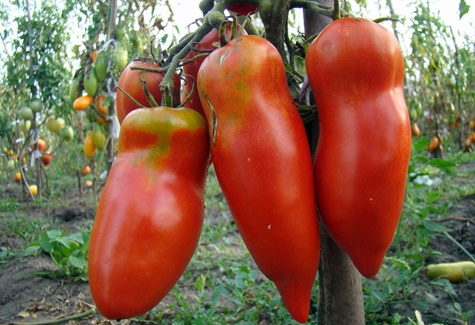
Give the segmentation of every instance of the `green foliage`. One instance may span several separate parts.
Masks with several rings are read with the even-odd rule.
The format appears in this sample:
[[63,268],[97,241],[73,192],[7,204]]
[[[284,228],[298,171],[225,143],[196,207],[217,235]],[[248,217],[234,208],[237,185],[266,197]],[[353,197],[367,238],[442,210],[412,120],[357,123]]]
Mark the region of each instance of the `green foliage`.
[[58,229],[54,229],[45,232],[41,237],[39,241],[34,242],[27,246],[25,253],[28,254],[32,254],[41,251],[49,254],[57,267],[57,270],[53,271],[52,274],[45,274],[57,277],[78,280],[87,281],[87,252],[90,232],[86,231],[80,233],[66,234],[62,231]]
[[[415,7],[415,12],[411,28],[412,33],[411,52],[406,55],[406,66],[407,100],[412,122],[417,122],[423,134],[428,136],[439,135],[446,139],[450,135],[450,140],[447,144],[459,150],[463,147],[463,142],[470,134],[467,123],[475,118],[475,76],[473,72],[475,61],[472,51],[473,41],[466,35],[458,35],[451,27],[444,24],[439,16],[432,11],[429,2],[417,1]],[[461,10],[468,11],[468,6],[461,1]]]
[[470,7],[466,2],[465,0],[460,0],[459,7],[459,18],[461,19],[464,15],[468,13],[470,9]]
[[[413,150],[409,171],[406,198],[401,220],[396,234],[381,270],[376,279],[365,279],[363,288],[367,324],[417,324],[410,318],[401,317],[400,312],[404,312],[403,306],[410,302],[416,313],[422,314],[429,313],[437,301],[434,292],[443,292],[455,298],[455,293],[451,284],[444,280],[439,282],[428,282],[423,272],[427,258],[431,256],[438,256],[442,253],[431,250],[430,243],[440,237],[446,237],[448,230],[438,219],[446,217],[454,207],[455,202],[463,195],[475,192],[475,184],[469,184],[467,188],[454,187],[452,179],[455,174],[455,167],[464,162],[473,160],[473,154],[468,155],[460,152],[448,155],[446,159],[431,159],[425,149],[427,145],[427,138],[421,138],[413,142]],[[469,317],[468,311],[461,311],[460,306],[454,301],[454,321]]]
[[[5,81],[10,89],[15,89],[19,100],[26,100],[27,98],[38,97],[49,107],[61,107],[63,102],[64,80],[69,78],[67,53],[66,48],[66,43],[69,37],[66,32],[67,20],[67,13],[58,9],[55,4],[42,2],[40,8],[31,5],[17,2],[17,10],[26,14],[14,18],[16,30],[7,31],[11,44],[11,48],[16,49],[10,53],[10,59],[5,62],[6,74]],[[30,17],[25,13],[30,12]],[[43,23],[48,20],[48,24]]]

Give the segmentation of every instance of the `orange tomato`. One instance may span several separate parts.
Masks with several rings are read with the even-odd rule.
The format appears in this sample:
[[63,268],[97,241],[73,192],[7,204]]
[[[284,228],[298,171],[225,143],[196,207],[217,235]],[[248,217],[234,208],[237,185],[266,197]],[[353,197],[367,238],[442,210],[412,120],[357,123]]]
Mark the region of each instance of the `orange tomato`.
[[[43,152],[47,147],[47,145],[46,141],[40,138],[37,141],[37,149],[41,152]],[[31,146],[31,150],[33,151],[34,150],[34,146]]]
[[99,123],[104,125],[108,123],[106,119],[101,116],[97,115],[96,118]]
[[22,177],[21,178],[21,174],[20,172],[16,172],[14,178],[15,182],[19,182],[18,183],[20,182]]
[[94,51],[93,53],[92,51],[91,58],[93,63],[95,63],[97,56],[99,52],[98,51]]
[[413,123],[411,127],[411,129],[413,136],[417,136],[416,137],[420,135],[420,130],[417,124],[418,123]]
[[89,165],[85,165],[87,166],[84,166],[81,172],[81,175],[84,176],[90,173],[91,169]]
[[87,158],[91,158],[95,155],[96,149],[97,149],[95,144],[94,143],[93,138],[92,131],[87,131],[86,137],[84,141],[83,148],[84,153]]
[[436,149],[439,145],[439,138],[437,137],[433,137],[430,141],[428,146],[427,151],[431,152]]
[[99,112],[102,114],[107,116],[108,114],[108,109],[109,105],[107,102],[107,98],[105,95],[101,94],[98,94],[96,98],[96,106]]
[[78,111],[85,110],[92,102],[93,101],[93,97],[88,95],[84,95],[86,96],[81,96],[76,99],[73,103],[73,108]]

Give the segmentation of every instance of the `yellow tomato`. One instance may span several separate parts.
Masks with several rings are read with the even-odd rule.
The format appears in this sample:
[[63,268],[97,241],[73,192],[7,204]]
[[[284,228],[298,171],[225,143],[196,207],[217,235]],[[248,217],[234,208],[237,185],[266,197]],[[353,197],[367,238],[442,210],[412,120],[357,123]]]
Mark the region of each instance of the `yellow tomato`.
[[33,196],[36,196],[38,192],[38,190],[37,185],[30,185],[29,188],[30,191]]
[[86,137],[84,141],[83,148],[84,153],[87,158],[91,158],[95,155],[96,149],[97,149],[93,139],[93,136],[92,131],[88,131],[86,135]]

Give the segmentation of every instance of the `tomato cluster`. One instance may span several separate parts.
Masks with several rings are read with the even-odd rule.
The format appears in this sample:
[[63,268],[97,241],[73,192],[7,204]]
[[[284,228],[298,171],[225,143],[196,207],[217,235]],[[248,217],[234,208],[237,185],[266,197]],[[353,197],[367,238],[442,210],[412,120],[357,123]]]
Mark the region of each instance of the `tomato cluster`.
[[[154,107],[142,108],[128,106],[135,101],[145,106],[143,87],[130,87],[147,81],[148,86],[164,77],[156,71],[125,70],[121,77],[117,108],[122,116],[118,156],[112,167],[99,203],[91,237],[89,256],[89,276],[92,296],[101,313],[109,318],[129,318],[148,311],[160,302],[178,280],[196,249],[203,221],[205,181],[208,167],[212,163],[232,215],[245,244],[258,267],[275,285],[292,317],[299,322],[307,322],[312,289],[319,265],[320,245],[317,211],[332,238],[350,257],[362,276],[373,277],[378,272],[399,220],[403,202],[411,144],[411,128],[403,93],[403,61],[401,51],[395,37],[383,27],[364,19],[342,18],[332,23],[314,40],[307,52],[306,67],[319,115],[320,136],[316,153],[312,158],[303,122],[288,87],[284,64],[278,50],[263,37],[241,34],[225,45],[213,49],[205,59],[194,58],[198,54],[192,51],[185,60],[193,63],[186,68],[188,85],[182,95],[182,101],[188,100],[188,108]],[[213,31],[195,48],[209,48],[218,35]]]

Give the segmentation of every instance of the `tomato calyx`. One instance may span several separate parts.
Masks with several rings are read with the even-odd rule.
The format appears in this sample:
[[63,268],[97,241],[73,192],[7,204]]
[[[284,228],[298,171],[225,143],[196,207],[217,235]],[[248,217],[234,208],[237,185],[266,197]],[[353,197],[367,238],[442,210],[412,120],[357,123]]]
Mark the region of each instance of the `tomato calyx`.
[[[232,16],[232,22],[228,21],[223,21],[219,27],[219,34],[220,44],[222,48],[224,46],[237,36],[237,25],[238,25],[237,21],[236,16]],[[229,39],[226,32],[230,23],[231,23],[231,36]]]
[[[166,82],[166,76],[165,76],[159,87],[162,94],[162,100],[160,104],[162,106],[173,107],[173,98],[172,94],[174,85],[173,86],[173,82]],[[129,70],[136,70],[149,72],[156,73],[167,73],[169,69],[167,68],[160,68],[160,69],[138,66],[132,66]],[[150,93],[147,87],[146,80],[141,80],[143,83],[143,89],[149,103],[154,107],[159,106],[154,97]],[[148,58],[143,58],[135,61],[148,62],[152,62],[159,66],[160,66],[159,62],[155,59],[151,58],[147,59]]]

